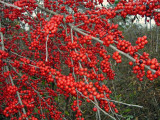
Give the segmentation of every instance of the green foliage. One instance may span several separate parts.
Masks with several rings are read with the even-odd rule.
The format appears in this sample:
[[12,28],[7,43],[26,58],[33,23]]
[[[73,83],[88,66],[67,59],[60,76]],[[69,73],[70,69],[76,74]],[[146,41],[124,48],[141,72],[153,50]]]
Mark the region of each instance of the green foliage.
[[64,111],[65,115],[68,115],[69,117],[69,112],[68,111]]
[[121,0],[115,0],[114,5],[116,6],[120,1]]

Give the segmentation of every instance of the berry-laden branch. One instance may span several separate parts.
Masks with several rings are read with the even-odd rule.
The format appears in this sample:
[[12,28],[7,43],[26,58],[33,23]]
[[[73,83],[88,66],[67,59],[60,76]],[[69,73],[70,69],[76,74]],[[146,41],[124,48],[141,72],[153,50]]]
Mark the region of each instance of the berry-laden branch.
[[[110,44],[109,47],[113,49],[114,51],[118,51],[118,52],[131,60],[131,61],[136,62],[136,60],[128,54],[127,54],[124,52],[118,49],[114,46]],[[74,26],[70,24],[71,28],[77,32],[80,33],[85,36],[89,36],[89,35],[85,33],[76,27],[74,27]],[[92,37],[92,39],[102,44],[103,44],[105,43],[101,40],[95,37]],[[155,70],[150,68],[149,66],[145,65],[145,68],[151,70],[154,74],[156,71]]]
[[[12,77],[10,73],[9,74],[9,78],[11,82],[11,85],[13,86],[10,86],[12,90],[13,89],[15,91],[12,93],[12,91],[10,91],[12,95],[13,94],[14,94],[15,92],[18,98],[18,100],[21,106],[23,106],[23,104],[22,100],[20,96],[20,94],[17,90],[17,88],[14,83]],[[3,34],[4,33],[0,32],[1,36],[1,43],[2,49],[4,52],[5,46],[4,45]],[[28,117],[26,115],[26,110],[23,108],[22,107],[23,115],[22,114],[20,118],[23,118],[21,119],[26,118],[28,120]],[[4,111],[4,114],[7,116],[9,116],[9,114],[7,114],[7,110],[11,108],[7,107],[6,108]],[[9,71],[9,70],[8,66],[6,66],[3,68],[7,70],[5,71]],[[0,28],[1,26],[1,21],[0,23]]]
[[[52,108],[45,99],[41,96],[40,92],[35,89],[30,83],[26,81],[26,85],[27,83],[29,87],[30,86],[38,96],[40,100],[39,103],[40,101],[40,105],[41,113],[43,113],[45,115],[42,110],[41,101],[42,100],[47,106],[47,107],[51,109],[54,114],[57,114],[56,111],[52,110]],[[16,68],[11,65],[10,65],[12,69],[16,72],[18,76],[22,77],[22,74],[21,73],[17,73],[17,72]],[[20,97],[19,96],[20,102],[21,106],[22,104],[22,102]],[[62,116],[64,120],[65,120],[67,119],[63,116]],[[25,115],[26,113],[24,109]],[[12,78],[11,80],[13,81]]]
[[0,4],[1,3],[9,7],[12,7],[20,10],[23,9],[12,4],[7,3],[1,0],[0,0]]
[[[134,46],[130,42],[123,39],[122,31],[118,30],[118,24],[111,24],[112,19],[119,15],[124,18],[128,15],[140,15],[143,17],[149,17],[155,20],[156,25],[160,25],[160,14],[156,10],[160,8],[159,1],[144,0],[139,2],[130,0],[129,2],[122,0],[116,2],[112,0],[107,1],[113,6],[111,8],[97,7],[98,4],[103,5],[103,0],[89,1],[85,0],[62,0],[50,1],[46,0],[42,1],[28,0],[16,0],[13,4],[1,1],[0,2],[3,25],[0,26],[1,43],[0,58],[0,70],[2,71],[0,74],[0,96],[2,103],[0,100],[0,112],[4,114],[5,116],[14,120],[29,119],[33,120],[44,119],[51,119],[60,120],[74,118],[78,120],[84,120],[91,110],[96,113],[96,119],[101,119],[105,115],[107,120],[109,118],[116,120],[123,116],[118,114],[118,110],[114,103],[121,104],[133,107],[143,108],[142,106],[125,103],[111,99],[111,95],[112,91],[107,87],[108,80],[114,80],[117,71],[114,71],[110,60],[112,59],[119,63],[123,62],[121,55],[130,60],[129,65],[133,66],[133,73],[135,73],[137,78],[141,81],[146,77],[153,80],[160,76],[160,66],[158,61],[156,58],[150,59],[148,53],[144,52],[140,55],[138,51],[144,48],[148,42],[146,36],[138,37]],[[111,56],[108,52],[109,48],[114,52]],[[24,26],[29,28],[26,30]],[[64,106],[68,106],[67,110]]]
[[[9,73],[9,77],[11,81],[12,87],[16,87],[13,89],[15,89],[18,99],[19,102],[22,107],[23,105],[23,104],[22,100],[20,96],[20,94],[17,90],[17,87],[15,86],[11,75]],[[23,113],[20,118],[20,119],[24,119],[28,120],[28,118],[26,114],[26,111],[23,107],[22,109]],[[7,67],[6,65],[6,70],[9,71],[8,65]],[[6,114],[7,108],[5,109],[6,111],[4,111],[4,114],[8,115]]]
[[[106,46],[108,46],[114,50],[119,52],[121,54],[130,59],[131,61],[136,62],[136,59],[132,57],[128,54],[127,54],[124,52],[118,49],[114,46],[109,43],[110,44]],[[75,31],[85,36],[90,36],[88,34],[84,33],[84,32],[73,25],[71,24],[68,25]],[[146,69],[148,69],[154,73],[156,73],[156,76],[159,76],[160,75],[160,71],[159,70],[157,71],[153,69],[152,69],[148,66],[144,64],[142,65],[144,65]],[[58,14],[56,13],[46,9],[42,8],[42,6],[38,5],[39,8],[51,14],[56,15]],[[100,43],[103,44],[105,44],[104,41],[101,40],[95,37],[91,36],[93,40],[95,40]],[[159,65],[158,66],[159,68]],[[152,81],[152,78],[151,79]]]

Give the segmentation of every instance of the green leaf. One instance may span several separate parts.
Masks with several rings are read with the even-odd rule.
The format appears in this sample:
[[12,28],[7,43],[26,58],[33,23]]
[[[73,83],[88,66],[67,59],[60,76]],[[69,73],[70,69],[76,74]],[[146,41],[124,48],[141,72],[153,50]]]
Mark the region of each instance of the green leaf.
[[35,79],[37,79],[37,77],[33,76],[30,78],[34,80]]
[[50,112],[47,108],[45,112],[48,113]]
[[73,96],[74,101],[75,99],[77,98]]
[[69,117],[69,115],[68,111],[64,111],[64,114],[68,115]]
[[126,113],[131,111],[131,109],[127,108],[129,109],[126,109],[122,112]]
[[132,120],[133,118],[133,116],[131,115],[126,116],[128,117],[127,120]]
[[38,113],[38,109],[36,108],[34,108],[35,113]]
[[87,46],[87,44],[84,44],[85,49]]
[[58,101],[58,97],[55,97],[54,100],[57,101]]
[[117,5],[119,2],[119,0],[115,0],[114,4]]
[[123,95],[119,94],[121,95],[117,95],[115,96],[116,100],[121,101],[121,96]]
[[124,116],[126,120],[133,120],[133,116],[131,115],[122,115]]
[[45,85],[45,80],[42,80],[42,85]]

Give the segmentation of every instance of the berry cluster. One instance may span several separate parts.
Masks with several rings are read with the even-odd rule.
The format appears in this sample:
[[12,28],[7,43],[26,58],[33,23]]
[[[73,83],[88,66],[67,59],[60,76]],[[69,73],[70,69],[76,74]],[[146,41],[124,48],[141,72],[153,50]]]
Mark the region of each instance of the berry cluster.
[[116,51],[115,53],[114,51],[112,58],[116,60],[117,63],[121,63],[122,62],[121,57],[122,56],[120,56],[118,51]]
[[[75,100],[73,102],[73,106],[72,104],[71,108],[73,111],[77,111],[76,115],[77,119],[79,116],[82,116],[82,114],[78,107],[82,105],[82,101],[78,100],[79,101]],[[81,120],[82,120],[82,119],[81,118]]]
[[50,33],[54,35],[54,33],[59,29],[57,28],[60,23],[62,22],[63,18],[64,17],[60,15],[56,15],[52,17],[49,22],[45,23],[47,24],[45,25],[43,30],[44,30],[46,34],[49,34]]

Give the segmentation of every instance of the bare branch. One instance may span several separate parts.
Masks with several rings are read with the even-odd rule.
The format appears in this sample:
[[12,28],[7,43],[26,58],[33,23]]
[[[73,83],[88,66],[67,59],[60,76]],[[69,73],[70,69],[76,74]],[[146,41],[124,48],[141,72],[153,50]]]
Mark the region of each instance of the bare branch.
[[47,35],[46,46],[46,63],[48,60],[48,46],[47,48],[48,39],[49,35]]
[[42,5],[37,4],[38,6],[37,7],[42,10],[47,11],[45,12],[55,15],[59,15],[57,13],[44,8],[45,7],[40,6]]
[[118,101],[106,99],[105,98],[101,98],[101,99],[113,102],[125,105],[132,107],[144,108],[142,107],[144,106],[142,106],[131,104],[126,103]]
[[[4,33],[0,32],[1,38],[1,43],[3,52],[5,48],[4,45],[4,41],[3,34]],[[1,21],[0,23],[0,29],[1,27]]]

